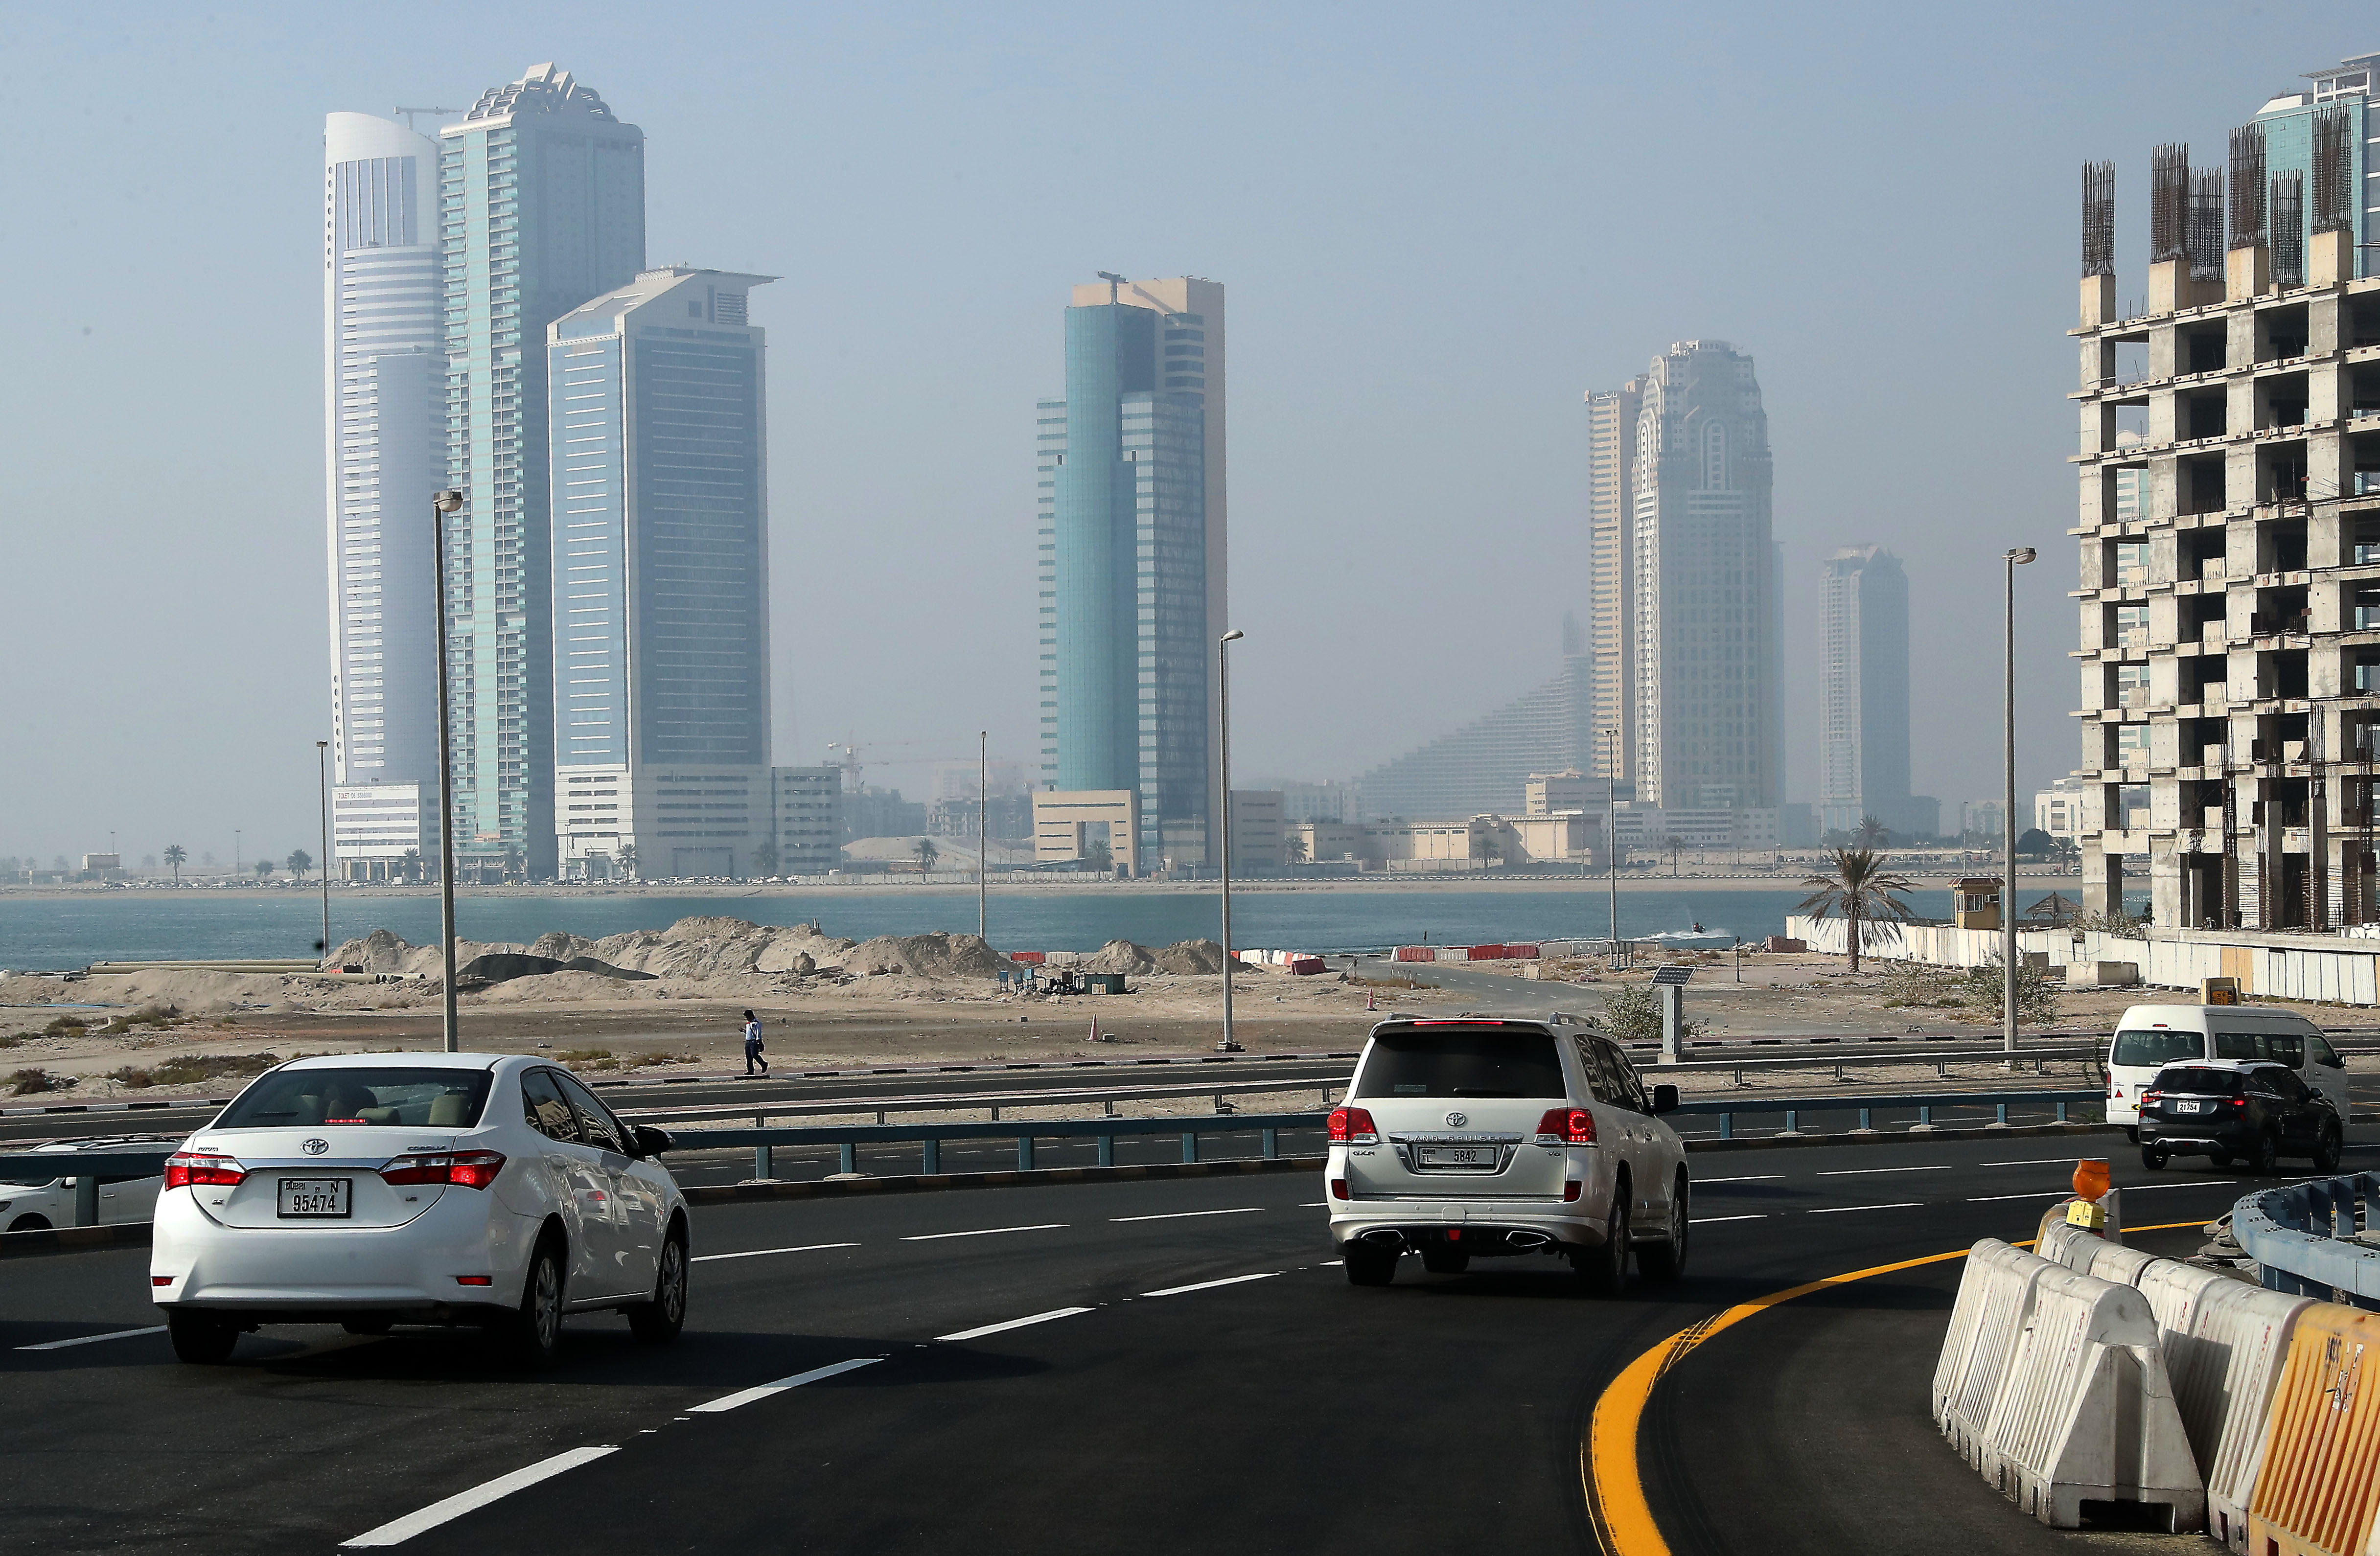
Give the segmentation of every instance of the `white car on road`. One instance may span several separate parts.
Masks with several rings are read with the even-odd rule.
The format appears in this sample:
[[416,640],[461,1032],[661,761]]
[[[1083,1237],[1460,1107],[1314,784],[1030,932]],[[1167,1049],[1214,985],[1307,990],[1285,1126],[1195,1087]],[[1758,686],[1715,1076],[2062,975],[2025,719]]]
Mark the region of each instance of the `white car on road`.
[[1675,1086],[1645,1087],[1626,1054],[1603,1033],[1562,1016],[1538,1020],[1466,1016],[1450,1019],[1395,1018],[1374,1027],[1342,1105],[1330,1113],[1327,1182],[1330,1230],[1351,1283],[1388,1285],[1403,1253],[1417,1252],[1431,1272],[1461,1273],[1474,1258],[1542,1254],[1566,1258],[1594,1292],[1614,1295],[1625,1287],[1630,1253],[1650,1280],[1675,1280],[1684,1270],[1690,1221],[1690,1175],[1682,1141],[1657,1115],[1679,1105]]
[[341,1054],[298,1061],[262,1075],[169,1160],[155,1210],[151,1281],[178,1356],[200,1363],[227,1359],[239,1334],[263,1323],[340,1322],[354,1333],[382,1333],[396,1323],[483,1326],[527,1364],[552,1359],[565,1312],[624,1310],[638,1338],[664,1342],[679,1332],[686,1310],[689,1232],[683,1195],[656,1157],[671,1144],[664,1131],[625,1124],[572,1075],[537,1058],[488,1054]]
[[[168,1137],[122,1136],[52,1141],[31,1148],[6,1165],[6,1181],[0,1181],[0,1230],[18,1232],[69,1227],[76,1223],[77,1178],[74,1159],[78,1153],[152,1149],[173,1142]],[[98,1225],[148,1222],[164,1180],[153,1175],[131,1180],[103,1176],[98,1186]],[[44,1158],[36,1173],[29,1158]]]

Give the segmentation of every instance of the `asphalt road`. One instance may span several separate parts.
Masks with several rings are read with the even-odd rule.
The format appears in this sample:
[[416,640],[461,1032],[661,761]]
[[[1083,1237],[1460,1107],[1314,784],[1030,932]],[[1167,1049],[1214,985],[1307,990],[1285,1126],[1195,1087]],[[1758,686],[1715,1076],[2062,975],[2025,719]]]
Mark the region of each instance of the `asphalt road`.
[[[407,1550],[756,1550],[936,1552],[1594,1550],[1597,1538],[1579,1468],[1583,1432],[1602,1385],[1658,1339],[1732,1303],[1814,1278],[2031,1232],[2071,1169],[2049,1143],[2020,1137],[1698,1153],[1693,1265],[1683,1283],[1592,1301],[1550,1260],[1486,1262],[1465,1276],[1427,1276],[1409,1258],[1390,1289],[1352,1289],[1329,1259],[1317,1180],[1305,1173],[698,1207],[691,1322],[675,1345],[641,1348],[612,1317],[575,1320],[560,1368],[538,1377],[492,1372],[473,1338],[421,1330],[374,1340],[293,1326],[246,1337],[227,1368],[175,1364],[145,1296],[146,1250],[111,1249],[0,1261],[0,1482],[10,1488],[0,1551],[321,1551],[477,1490],[487,1500],[404,1540]],[[1934,1435],[1924,1397],[1960,1269],[1954,1262],[1868,1281],[1749,1319],[1688,1355],[1655,1392],[1643,1439],[1650,1505],[1679,1554],[2068,1549],[1996,1497]],[[2210,1219],[2252,1185],[2205,1169],[2149,1173],[2117,1153],[2134,1223]],[[565,1455],[583,1459],[525,1489],[491,1496],[490,1484]]]

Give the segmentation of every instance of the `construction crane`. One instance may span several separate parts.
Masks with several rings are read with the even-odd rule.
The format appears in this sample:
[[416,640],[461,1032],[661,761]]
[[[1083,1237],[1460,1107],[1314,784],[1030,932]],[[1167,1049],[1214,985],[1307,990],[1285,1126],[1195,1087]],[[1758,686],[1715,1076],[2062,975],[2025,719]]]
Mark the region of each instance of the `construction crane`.
[[393,110],[395,114],[405,117],[408,130],[415,130],[414,115],[421,114],[439,115],[451,115],[466,113],[468,109],[443,107],[407,107],[399,106]]
[[[842,767],[845,775],[845,792],[858,792],[861,765],[858,753],[865,749],[887,748],[905,748],[932,742],[921,740],[870,741],[862,743],[847,740],[844,742],[829,742],[827,748],[830,753],[841,749],[844,754],[843,760],[829,764]],[[907,762],[917,763],[942,761],[974,760],[974,753],[947,757],[917,757],[905,759]]]

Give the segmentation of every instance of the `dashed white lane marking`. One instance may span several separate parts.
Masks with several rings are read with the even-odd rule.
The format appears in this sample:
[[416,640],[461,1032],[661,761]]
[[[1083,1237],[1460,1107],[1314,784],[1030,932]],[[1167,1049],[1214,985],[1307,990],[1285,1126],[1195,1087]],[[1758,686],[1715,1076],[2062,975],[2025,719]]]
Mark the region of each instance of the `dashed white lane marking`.
[[2069,1197],[2069,1191],[2060,1190],[2043,1193],[2030,1193],[1971,1197],[1965,1202],[1975,1203],[2029,1199],[2047,1197]]
[[1697,1177],[1691,1181],[1697,1186],[1722,1184],[1759,1181],[1775,1181],[1783,1179],[1785,1175],[1781,1174],[1757,1174],[1723,1177]]
[[2078,1158],[2069,1157],[2051,1159],[2027,1159],[2020,1161],[1990,1161],[1979,1163],[1981,1167],[2001,1167],[2023,1165],[2065,1165],[2074,1162]]
[[19,1351],[36,1352],[56,1350],[113,1340],[158,1334],[166,1332],[164,1326],[155,1326],[72,1338],[16,1347]]
[[342,1542],[342,1549],[393,1546],[505,1496],[618,1451],[616,1444],[570,1450],[492,1480]]
[[1769,1219],[1764,1214],[1741,1214],[1729,1216],[1699,1218],[1690,1218],[1690,1224],[1706,1224],[1715,1222],[1734,1222],[1756,1219]]
[[1043,1230],[1064,1229],[1071,1223],[1039,1223],[1039,1224],[969,1230],[937,1234],[906,1235],[900,1239],[904,1241],[922,1241]]
[[1242,1275],[1145,1292],[1138,1295],[1145,1297],[1161,1297],[1190,1293],[1275,1277],[1283,1272],[1274,1271]]
[[724,1396],[688,1408],[693,1413],[721,1413],[811,1383],[840,1375],[887,1359],[882,1356],[862,1356],[826,1366]]
[[1258,1207],[1240,1208],[1140,1215],[1114,1218],[1110,1218],[1111,1223],[1147,1222],[1172,1219],[1182,1219],[1229,1214],[1259,1213],[1266,1208]]
[[1852,1170],[1832,1170],[1823,1171],[1815,1175],[1826,1176],[1843,1175],[1872,1175],[1923,1171],[1949,1171],[1953,1169],[1949,1165],[1918,1165]]
[[863,1245],[856,1242],[838,1242],[823,1244],[696,1256],[688,1262],[700,1262],[734,1259],[820,1250],[856,1247]]
[[2131,1192],[2156,1189],[2235,1185],[2238,1180],[2193,1180],[2173,1182],[2118,1185],[2124,1192]]
[[978,1327],[936,1337],[940,1342],[958,1342],[970,1340],[1094,1311],[1091,1307],[1069,1307],[1031,1316]]
[[1881,1204],[1813,1209],[1803,1212],[1813,1214],[1834,1213],[1899,1208],[1920,1208],[1923,1202],[1893,1202]]

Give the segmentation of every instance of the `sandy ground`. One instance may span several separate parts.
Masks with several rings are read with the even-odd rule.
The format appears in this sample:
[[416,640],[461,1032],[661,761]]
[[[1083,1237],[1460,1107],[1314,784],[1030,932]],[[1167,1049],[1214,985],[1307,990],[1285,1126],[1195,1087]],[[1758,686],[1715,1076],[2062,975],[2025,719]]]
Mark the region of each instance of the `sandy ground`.
[[[549,1052],[607,1076],[740,1070],[742,1011],[759,1011],[779,1071],[884,1064],[1139,1057],[1210,1052],[1221,1024],[1220,975],[1153,971],[1135,975],[1125,996],[1032,997],[1000,991],[973,937],[854,942],[716,918],[599,942],[548,945],[540,954],[593,954],[658,974],[639,982],[574,971],[523,978],[458,997],[464,1045],[479,1051]],[[20,975],[0,979],[0,1090],[53,1101],[225,1094],[242,1075],[299,1053],[431,1048],[440,1039],[440,991],[434,979],[399,974],[390,981],[161,970],[74,980]],[[1718,1039],[1779,1034],[1991,1033],[1962,1011],[1890,1006],[1885,979],[1823,954],[1744,954],[1702,957],[1687,1008]],[[1250,968],[1235,984],[1236,1034],[1255,1052],[1349,1050],[1389,1011],[1451,1013],[1480,1003],[1477,991]],[[1602,990],[1647,979],[1646,968],[1613,976],[1591,960],[1537,966],[1538,981],[1501,986],[1585,1015],[1600,1011]],[[2190,1001],[2179,991],[2106,990],[2064,994],[2059,1028],[2106,1032],[2131,1003]],[[1959,1076],[1925,1063],[1846,1070],[1843,1085],[1937,1086]],[[1746,1074],[1751,1089],[1836,1086],[1831,1070]],[[436,954],[392,941],[372,954],[377,966],[434,969]],[[2320,1026],[2380,1031],[2380,1012],[2306,1006]],[[1523,973],[1527,964],[1466,964],[1455,974]],[[1689,1090],[1731,1088],[1732,1076],[1686,1076]],[[2088,1066],[2069,1064],[2043,1073],[2082,1081]],[[1410,968],[1423,985],[1442,973],[1423,963]],[[928,971],[884,971],[905,960]]]

